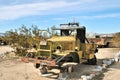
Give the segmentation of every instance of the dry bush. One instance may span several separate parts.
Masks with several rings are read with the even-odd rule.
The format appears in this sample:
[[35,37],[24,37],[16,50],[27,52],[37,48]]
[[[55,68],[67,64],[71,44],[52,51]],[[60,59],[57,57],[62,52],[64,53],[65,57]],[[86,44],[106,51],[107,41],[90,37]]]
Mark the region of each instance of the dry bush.
[[111,41],[111,42],[110,46],[115,47],[120,47],[120,32],[116,33]]

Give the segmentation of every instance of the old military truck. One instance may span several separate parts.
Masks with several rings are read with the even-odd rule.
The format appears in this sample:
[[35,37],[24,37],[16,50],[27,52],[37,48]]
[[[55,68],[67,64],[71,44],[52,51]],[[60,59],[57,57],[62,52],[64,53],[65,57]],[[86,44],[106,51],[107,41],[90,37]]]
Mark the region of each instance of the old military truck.
[[42,73],[45,73],[46,71],[45,67],[52,66],[56,66],[56,65],[61,68],[62,64],[66,62],[72,62],[79,63],[85,61],[86,61],[90,64],[95,65],[97,62],[95,54],[97,51],[96,45],[92,43],[89,43],[86,37],[85,38],[86,33],[86,29],[83,25],[82,27],[77,23],[70,23],[66,24],[60,24],[60,28],[54,28],[51,30],[60,31],[60,35],[58,36],[54,36],[49,39],[41,41],[40,44],[39,55],[42,57],[39,57],[40,61],[37,61],[39,62],[35,64],[37,65],[42,64],[43,68],[42,66]]

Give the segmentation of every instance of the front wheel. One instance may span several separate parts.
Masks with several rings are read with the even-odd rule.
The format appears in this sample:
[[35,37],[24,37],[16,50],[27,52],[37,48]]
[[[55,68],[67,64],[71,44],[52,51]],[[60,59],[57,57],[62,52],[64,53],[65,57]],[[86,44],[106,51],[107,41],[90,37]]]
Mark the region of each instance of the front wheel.
[[35,65],[36,68],[39,68],[40,66],[39,62],[38,64],[37,62]]
[[44,68],[40,69],[41,74],[46,74],[47,72],[47,71],[46,67],[42,67]]

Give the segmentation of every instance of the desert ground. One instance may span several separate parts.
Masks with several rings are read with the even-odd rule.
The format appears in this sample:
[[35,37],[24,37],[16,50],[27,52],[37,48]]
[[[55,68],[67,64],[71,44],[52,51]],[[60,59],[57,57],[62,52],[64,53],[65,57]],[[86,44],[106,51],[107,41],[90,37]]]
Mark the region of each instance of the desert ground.
[[[21,61],[21,58],[17,57],[13,57],[15,58],[7,58],[9,59],[3,58],[5,59],[0,59],[0,80],[58,80],[57,77],[59,73],[59,70],[56,69],[50,70],[48,74],[46,75],[41,75],[39,69],[36,69],[31,62],[27,63]],[[114,58],[114,56],[120,49],[107,49],[109,48],[103,49],[104,48],[98,50],[100,51],[96,54],[98,60],[98,64],[96,65],[80,64],[77,65],[72,68],[74,68],[74,72],[70,75],[71,80],[82,80],[81,77],[81,76],[87,74],[85,75],[90,74],[94,72],[92,70],[96,68],[97,66],[102,64],[102,60],[105,59]],[[108,66],[109,67],[105,70],[101,72],[100,73],[98,76],[93,79],[94,80],[119,80],[120,76],[119,77],[120,69],[120,63],[113,63],[112,65]]]

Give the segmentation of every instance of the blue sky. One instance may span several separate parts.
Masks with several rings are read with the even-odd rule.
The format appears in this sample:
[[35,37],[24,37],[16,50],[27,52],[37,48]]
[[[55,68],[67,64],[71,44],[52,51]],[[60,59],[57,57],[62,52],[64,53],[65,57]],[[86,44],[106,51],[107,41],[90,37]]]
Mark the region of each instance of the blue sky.
[[59,24],[64,23],[72,22],[74,18],[77,22],[79,22],[81,26],[86,26],[87,32],[104,33],[109,33],[120,32],[120,0],[0,0],[0,33],[3,32],[13,29],[17,29],[21,27],[23,23],[26,27],[31,27],[31,25],[37,25],[39,29],[46,29],[51,27],[54,25],[58,27],[59,27]]

